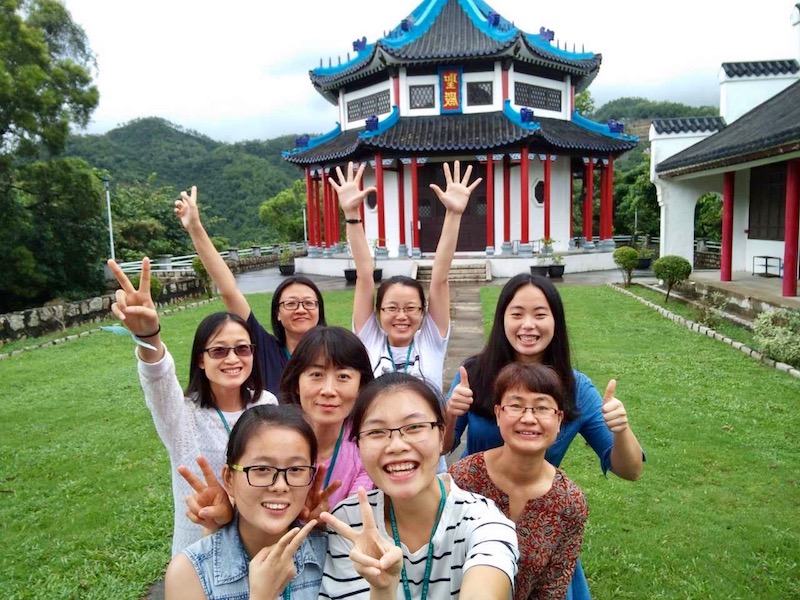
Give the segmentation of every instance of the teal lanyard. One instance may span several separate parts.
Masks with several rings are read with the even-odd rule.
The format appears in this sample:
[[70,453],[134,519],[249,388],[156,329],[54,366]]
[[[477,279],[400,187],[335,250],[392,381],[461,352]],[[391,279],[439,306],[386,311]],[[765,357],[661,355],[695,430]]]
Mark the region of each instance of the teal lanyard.
[[283,592],[282,596],[284,600],[290,600],[291,596],[290,587],[290,583],[285,589]]
[[345,427],[343,424],[340,430],[340,433],[336,442],[330,464],[327,470],[325,479],[324,484],[324,488],[327,488],[329,484],[337,457],[339,452],[342,440]]
[[291,358],[291,354],[290,353],[286,347],[283,347],[282,350],[283,353],[287,360],[288,360]]
[[[390,343],[387,335],[386,341],[386,345],[388,354],[391,362],[394,368],[395,372],[398,371],[397,365],[394,360],[394,356],[391,349]],[[406,373],[410,362],[410,358],[412,350],[414,345],[413,339],[410,345],[409,345],[405,362],[403,365],[403,372]]]
[[228,435],[230,436],[231,430],[230,426],[229,425],[221,410],[217,407],[215,407],[216,410],[223,424]]
[[[433,543],[433,539],[445,506],[446,500],[445,486],[440,478],[439,483],[441,497],[435,522],[430,535],[422,588],[420,600],[426,600],[431,574],[434,548]],[[394,541],[396,546],[402,548],[393,507],[390,499],[389,508],[390,520]],[[405,564],[403,564],[401,575],[406,600],[412,600]]]

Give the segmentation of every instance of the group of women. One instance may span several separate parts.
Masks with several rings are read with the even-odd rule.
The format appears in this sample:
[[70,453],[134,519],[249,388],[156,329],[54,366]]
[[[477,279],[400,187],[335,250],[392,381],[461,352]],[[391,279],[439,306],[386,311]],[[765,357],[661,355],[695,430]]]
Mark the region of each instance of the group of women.
[[[272,335],[262,327],[200,223],[195,187],[176,202],[176,211],[229,310],[203,319],[195,334],[187,389],[180,389],[172,357],[161,340],[158,316],[149,294],[149,264],[145,258],[138,291],[112,261],[110,265],[120,283],[113,311],[136,338],[140,380],[158,432],[171,458],[175,511],[173,558],[166,575],[167,598],[516,598],[586,598],[589,592],[578,559],[588,509],[582,492],[557,468],[573,438],[580,432],[600,457],[602,468],[628,479],[638,478],[644,457],[611,382],[602,398],[587,377],[571,368],[565,317],[559,294],[548,280],[521,274],[511,279],[501,292],[490,337],[483,351],[465,363],[443,403],[442,374],[450,329],[448,275],[464,210],[480,179],[470,183],[471,166],[462,174],[458,162],[444,166],[446,189],[431,186],[447,210],[427,298],[414,279],[395,276],[381,285],[373,302],[372,260],[358,211],[372,188],[360,189],[364,166],[339,169],[332,184],[339,198],[358,275],[353,306],[353,332],[325,324],[323,296],[311,281],[302,277],[287,278],[275,291],[272,303]],[[441,474],[440,457],[456,448],[466,429],[466,455]],[[197,459],[206,481],[202,482],[185,467]]]

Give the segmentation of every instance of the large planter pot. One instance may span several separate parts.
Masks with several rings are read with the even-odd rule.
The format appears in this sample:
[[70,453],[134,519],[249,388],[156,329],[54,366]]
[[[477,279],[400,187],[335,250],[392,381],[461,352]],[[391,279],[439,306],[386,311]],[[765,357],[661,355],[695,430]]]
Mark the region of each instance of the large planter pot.
[[294,275],[295,273],[295,267],[294,263],[289,265],[279,265],[279,272],[283,275],[285,276],[290,275]]
[[559,279],[563,278],[565,265],[562,264],[558,265],[553,264],[548,267],[548,274],[550,278],[555,278]]
[[373,270],[373,281],[377,283],[381,281],[382,279],[382,268],[377,268]]
[[530,268],[531,275],[539,276],[543,277],[547,277],[549,268],[547,265],[531,265]]
[[639,270],[646,270],[651,268],[652,258],[639,258],[637,262],[636,269]]
[[357,274],[356,269],[352,268],[344,269],[344,275],[347,283],[355,283],[357,278]]

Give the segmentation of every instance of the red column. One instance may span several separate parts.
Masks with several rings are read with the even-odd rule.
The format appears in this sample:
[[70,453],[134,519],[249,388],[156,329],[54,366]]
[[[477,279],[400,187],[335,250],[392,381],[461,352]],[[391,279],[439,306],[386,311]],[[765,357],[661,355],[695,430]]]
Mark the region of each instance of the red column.
[[786,203],[785,207],[784,264],[782,294],[785,297],[797,296],[798,250],[798,239],[800,232],[800,159],[794,159],[787,163]]
[[418,177],[418,163],[415,155],[411,160],[411,174],[412,196],[412,218],[413,224],[412,249],[419,249],[419,200]]
[[315,174],[312,178],[313,189],[312,187],[312,206],[311,229],[313,232],[314,245],[317,247],[321,246],[319,228],[319,186],[317,177]]
[[732,171],[723,173],[723,202],[722,225],[721,266],[720,281],[732,281],[732,249],[733,227],[734,190],[735,176],[735,172]]
[[393,76],[392,79],[393,88],[394,96],[394,103],[399,109],[400,103],[400,83],[399,76]]
[[551,238],[551,163],[551,157],[548,152],[545,158],[544,163],[544,238]]
[[501,75],[502,97],[504,103],[509,97],[509,74],[508,69],[502,69]]
[[486,242],[487,248],[494,248],[494,167],[493,156],[490,152],[487,156],[485,186],[486,184]]
[[594,159],[589,157],[585,172],[585,196],[583,210],[583,236],[588,243],[593,241],[593,211],[594,185]]
[[398,200],[399,204],[398,208],[399,232],[399,245],[406,245],[405,222],[405,201],[404,178],[404,166],[402,161],[398,160],[397,162],[398,166],[397,173]]
[[330,227],[331,223],[330,212],[330,206],[328,177],[323,168],[321,179],[323,208],[322,212],[324,232],[324,247],[327,248],[331,246],[331,232]]
[[330,182],[331,178],[328,178],[328,191],[331,215],[332,245],[340,242],[340,208],[338,204],[338,198]]
[[608,202],[608,166],[601,164],[600,197],[600,239],[601,241],[606,239],[607,224],[608,212],[607,208]]
[[574,184],[574,175],[570,161],[569,170],[569,234],[570,238],[574,238],[573,212],[574,208],[573,204]]
[[503,209],[504,215],[503,242],[511,242],[510,225],[510,214],[511,210],[510,203],[510,157],[506,154],[503,159]]
[[305,171],[306,188],[307,198],[307,217],[309,237],[309,246],[314,246],[313,237],[314,239],[313,230],[310,223],[313,216],[312,209],[312,182],[310,168],[306,166]]
[[382,159],[382,154],[379,152],[375,152],[375,170],[377,193],[378,232],[378,247],[385,247],[386,242],[385,227],[384,202],[384,177]]
[[520,173],[520,216],[521,226],[520,243],[529,243],[529,155],[527,146],[523,146],[521,154]]
[[607,184],[608,188],[607,195],[607,210],[608,212],[606,221],[607,223],[606,239],[613,239],[613,225],[614,203],[614,185],[613,181],[614,173],[614,157],[610,155],[608,158],[608,167]]

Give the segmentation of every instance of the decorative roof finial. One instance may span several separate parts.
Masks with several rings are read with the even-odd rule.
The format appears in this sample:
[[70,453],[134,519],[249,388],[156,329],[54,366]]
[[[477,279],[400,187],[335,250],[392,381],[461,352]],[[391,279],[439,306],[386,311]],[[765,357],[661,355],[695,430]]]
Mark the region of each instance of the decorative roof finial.
[[542,26],[539,33],[541,39],[544,41],[552,42],[554,38],[554,31],[546,28]]
[[375,114],[366,119],[366,131],[376,131],[378,128],[378,118]]
[[487,16],[488,22],[491,27],[497,27],[500,22],[500,14],[494,11],[495,10],[490,10]]
[[353,41],[353,50],[358,53],[366,49],[366,37],[362,37],[361,39]]
[[520,110],[520,118],[523,123],[531,123],[534,119],[534,111],[527,107],[522,107]]
[[611,133],[617,133],[622,134],[624,131],[624,124],[619,122],[614,119],[610,119],[607,123]]
[[307,133],[302,135],[295,138],[295,147],[300,148],[304,148],[308,147],[310,137]]
[[405,32],[406,32],[410,31],[413,25],[413,20],[409,17],[404,19],[401,22],[401,30]]

